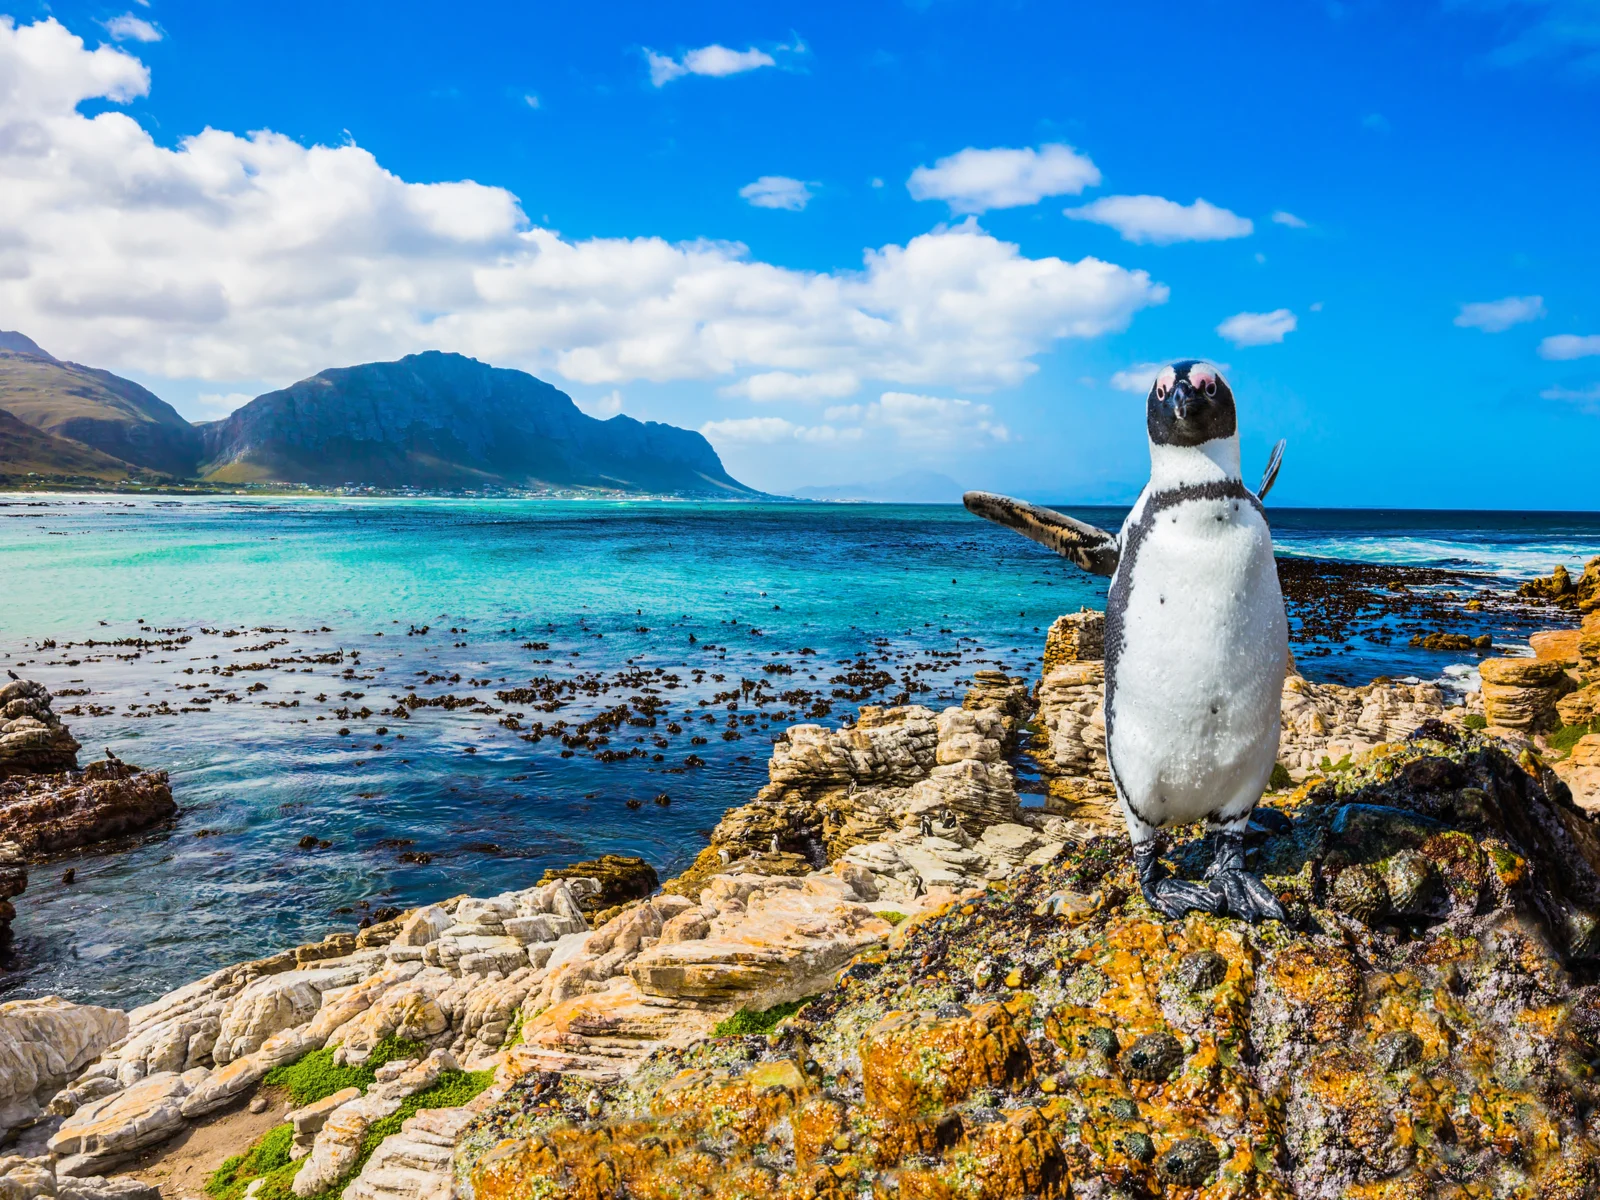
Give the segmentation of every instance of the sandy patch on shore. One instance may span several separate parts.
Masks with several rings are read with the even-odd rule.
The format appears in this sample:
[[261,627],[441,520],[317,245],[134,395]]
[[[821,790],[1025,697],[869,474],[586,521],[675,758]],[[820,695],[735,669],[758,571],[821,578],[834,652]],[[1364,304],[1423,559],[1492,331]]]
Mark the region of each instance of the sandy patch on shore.
[[[205,1200],[204,1182],[230,1156],[243,1153],[255,1140],[276,1125],[283,1123],[285,1113],[293,1107],[285,1090],[267,1086],[250,1093],[232,1105],[188,1127],[179,1137],[150,1149],[116,1175],[133,1177],[159,1187],[165,1200]],[[266,1110],[258,1114],[249,1112],[248,1103],[256,1095],[265,1095],[270,1102]]]

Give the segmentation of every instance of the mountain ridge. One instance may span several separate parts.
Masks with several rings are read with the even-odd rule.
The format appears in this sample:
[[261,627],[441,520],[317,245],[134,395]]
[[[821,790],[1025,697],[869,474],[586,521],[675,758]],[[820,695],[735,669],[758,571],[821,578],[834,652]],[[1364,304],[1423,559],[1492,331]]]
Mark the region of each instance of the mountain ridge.
[[525,372],[491,366],[461,355],[427,350],[395,361],[328,369],[287,388],[259,396],[224,419],[202,425],[202,476],[222,482],[259,482],[270,478],[327,486],[356,482],[382,487],[586,487],[632,491],[679,491],[758,495],[727,475],[710,444],[697,432],[620,415],[604,421],[585,415],[565,393]]
[[466,356],[430,350],[396,360],[332,368],[256,398],[221,420],[191,424],[147,388],[103,370],[57,359],[23,334],[0,330],[0,410],[17,421],[0,432],[0,477],[33,474],[113,479],[152,470],[182,481],[431,490],[567,489],[753,498],[763,495],[729,476],[711,444],[698,432],[621,415],[602,420],[586,415],[563,391],[522,371],[492,366]]

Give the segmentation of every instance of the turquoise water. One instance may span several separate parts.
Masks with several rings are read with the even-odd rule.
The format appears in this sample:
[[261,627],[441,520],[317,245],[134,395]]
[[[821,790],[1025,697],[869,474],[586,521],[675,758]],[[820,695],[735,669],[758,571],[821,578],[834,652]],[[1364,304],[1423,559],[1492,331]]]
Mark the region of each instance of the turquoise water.
[[[354,499],[196,500],[0,496],[0,660],[52,687],[88,759],[110,745],[121,758],[170,771],[181,814],[167,829],[35,869],[16,924],[19,961],[0,989],[130,1005],[221,965],[319,937],[379,907],[528,885],[548,866],[604,852],[644,855],[665,876],[690,860],[721,813],[762,786],[772,737],[801,719],[835,722],[864,702],[950,702],[978,668],[1035,672],[1046,626],[1060,612],[1104,604],[1104,582],[954,507]],[[1480,569],[1502,582],[1600,553],[1600,520],[1590,517],[1289,513],[1273,513],[1282,552]],[[1328,676],[1437,671],[1443,663],[1370,644],[1324,668]],[[410,693],[477,699],[463,708],[417,707],[408,721],[385,714]],[[1120,511],[1080,510],[1086,518],[1114,527]],[[502,701],[495,693],[532,685],[535,694]]]

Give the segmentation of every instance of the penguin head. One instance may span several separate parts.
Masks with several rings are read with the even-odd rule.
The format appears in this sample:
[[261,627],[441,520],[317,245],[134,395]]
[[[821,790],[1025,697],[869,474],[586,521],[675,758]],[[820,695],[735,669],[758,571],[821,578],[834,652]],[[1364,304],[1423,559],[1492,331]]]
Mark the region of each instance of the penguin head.
[[1151,444],[1184,447],[1194,447],[1213,440],[1231,438],[1237,431],[1234,396],[1215,365],[1199,360],[1181,360],[1161,369],[1147,398],[1147,428]]

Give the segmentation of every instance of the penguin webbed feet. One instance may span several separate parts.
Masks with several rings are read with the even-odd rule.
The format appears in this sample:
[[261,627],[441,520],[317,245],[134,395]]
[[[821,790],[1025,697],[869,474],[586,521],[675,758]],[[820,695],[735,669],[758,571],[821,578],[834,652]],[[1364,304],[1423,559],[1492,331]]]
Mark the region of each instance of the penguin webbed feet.
[[1244,868],[1244,833],[1220,831],[1213,832],[1214,858],[1204,877],[1210,890],[1221,902],[1221,911],[1252,923],[1264,920],[1274,920],[1287,923],[1288,917],[1279,901],[1261,881]]
[[1169,919],[1177,919],[1189,912],[1197,910],[1218,914],[1223,913],[1224,897],[1212,888],[1168,876],[1160,860],[1160,842],[1156,838],[1134,846],[1134,854],[1142,894],[1151,907]]

